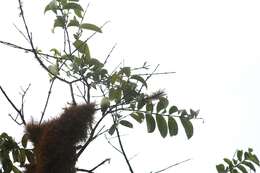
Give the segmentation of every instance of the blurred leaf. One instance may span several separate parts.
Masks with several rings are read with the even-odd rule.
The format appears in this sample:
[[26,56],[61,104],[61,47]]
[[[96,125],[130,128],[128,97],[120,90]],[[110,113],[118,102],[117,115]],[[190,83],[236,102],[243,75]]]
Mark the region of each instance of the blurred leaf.
[[109,98],[105,97],[103,97],[101,101],[100,107],[101,105],[101,111],[104,112],[108,109],[110,105],[110,101]]
[[232,162],[232,161],[227,158],[222,159],[228,164],[230,169],[232,169],[234,166]]
[[185,117],[180,117],[181,122],[184,128],[187,138],[190,139],[193,135],[193,126],[189,119]]
[[237,157],[239,161],[242,161],[243,151],[242,150],[238,150],[237,153]]
[[76,10],[84,11],[82,7],[80,7],[82,6],[76,3],[67,3],[63,5],[65,6],[62,8],[66,9],[71,10],[69,9]]
[[52,75],[56,76],[60,73],[59,72],[57,65],[52,65],[48,66],[48,69]]
[[165,119],[162,115],[157,114],[156,116],[156,120],[159,131],[162,137],[165,138],[167,136],[168,132],[168,128],[167,123]]
[[[13,162],[19,162],[19,150],[18,149],[14,149],[12,152]],[[0,153],[0,158],[1,158],[1,154]],[[0,160],[1,162],[1,159]]]
[[153,111],[153,104],[150,100],[146,105],[146,111],[152,113]]
[[50,10],[54,12],[56,15],[58,7],[56,1],[57,0],[53,0],[45,7],[44,12],[45,13]]
[[139,99],[137,105],[137,109],[139,110],[143,108],[146,103],[144,99]]
[[120,73],[121,73],[125,74],[128,78],[130,76],[131,72],[131,68],[129,67],[123,67],[122,69],[121,67]]
[[242,164],[248,167],[255,172],[256,170],[254,166],[251,162],[245,161],[243,161]]
[[237,166],[239,170],[241,170],[242,173],[248,173],[248,172],[244,166],[240,164],[240,165]]
[[120,101],[122,94],[121,90],[118,88],[119,89],[111,88],[109,91],[109,99],[111,100],[115,100],[116,102]]
[[163,97],[162,96],[159,100],[159,102],[157,104],[157,113],[158,113],[163,109],[164,109],[168,106],[169,102],[167,98]]
[[232,168],[231,173],[238,173],[238,170],[237,169],[233,169]]
[[216,166],[216,168],[218,172],[219,173],[227,173],[227,171],[225,171],[225,166],[222,164],[220,164]]
[[137,122],[142,123],[144,119],[144,117],[143,113],[138,112],[134,112],[129,115],[133,118],[134,118]]
[[65,26],[66,21],[65,20],[63,16],[57,16],[57,17],[54,22],[54,28],[59,27],[64,28]]
[[147,84],[145,80],[143,79],[144,78],[139,75],[133,75],[132,74],[131,79],[134,79],[142,83],[142,85],[146,87],[147,89]]
[[17,167],[13,165],[12,167],[12,171],[15,173],[22,173]]
[[2,162],[2,167],[4,171],[4,173],[10,173],[12,170],[13,165],[11,161],[12,160],[6,159],[5,158]]
[[171,108],[169,110],[169,114],[170,114],[174,113],[178,111],[178,108],[175,106],[171,106]]
[[93,24],[88,23],[84,23],[80,25],[81,28],[94,31],[97,32],[102,33],[101,27],[100,29],[98,26],[97,26]]
[[22,139],[21,143],[22,141],[22,145],[25,149],[26,148],[28,141],[28,135],[26,134],[24,134],[22,138]]
[[34,163],[34,156],[33,152],[29,150],[25,150],[25,152],[27,159],[30,163]]
[[73,26],[79,27],[77,26],[79,26],[79,22],[74,16],[74,19],[69,21],[68,26],[68,27]]
[[25,163],[26,159],[26,154],[24,149],[20,149],[20,154],[19,161],[22,167]]
[[150,133],[154,132],[156,125],[155,121],[152,115],[150,114],[146,114],[146,119],[147,129],[148,133]]
[[125,126],[129,128],[133,128],[133,124],[130,122],[126,120],[121,120],[119,123],[124,126]]
[[90,59],[90,53],[89,48],[87,43],[80,40],[76,40],[73,44],[78,51],[86,56],[86,58]]
[[110,135],[113,135],[116,129],[117,125],[118,124],[113,124],[110,128],[108,132]]
[[178,126],[176,121],[173,117],[169,116],[168,117],[168,124],[169,132],[170,136],[174,136],[178,134]]

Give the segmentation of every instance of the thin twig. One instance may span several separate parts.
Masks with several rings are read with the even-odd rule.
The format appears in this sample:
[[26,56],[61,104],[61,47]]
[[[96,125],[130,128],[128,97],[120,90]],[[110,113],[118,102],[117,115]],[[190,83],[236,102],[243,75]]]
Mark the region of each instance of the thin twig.
[[8,96],[4,89],[0,86],[0,89],[3,94],[7,100],[19,115],[22,121],[22,124],[26,125],[26,120],[25,122],[24,116],[21,111],[21,110],[18,109]]
[[22,94],[21,109],[20,109],[22,114],[24,115],[24,101],[26,94],[29,89],[31,85],[30,83],[27,88],[24,90],[22,88],[23,93]]
[[97,168],[101,166],[107,162],[109,163],[111,159],[109,158],[106,159],[90,170],[76,168],[77,172],[78,171],[84,172],[93,173],[93,171],[97,169]]
[[121,151],[115,146],[111,143],[110,138],[109,140],[105,134],[105,137],[109,145],[110,145],[117,151],[122,154],[123,154],[122,151]]
[[135,75],[145,76],[156,75],[160,75],[173,74],[177,72],[159,72],[157,73],[146,73],[137,74]]
[[70,86],[70,90],[72,101],[72,105],[77,105],[74,95],[74,93],[72,83],[70,83],[69,86]]
[[108,60],[115,48],[117,44],[115,43],[114,45],[107,56],[103,64],[105,65],[106,64]]
[[152,173],[159,173],[167,170],[173,167],[181,164],[187,162],[191,160],[192,159],[186,159],[186,160],[176,163],[165,168],[158,171]]
[[14,26],[20,34],[24,37],[26,41],[30,43],[28,39],[22,31],[14,24],[13,23]]
[[41,124],[46,111],[49,101],[52,89],[55,79],[54,77],[51,82],[50,87],[48,91],[47,98],[43,109],[39,123],[40,124]]
[[17,119],[19,115],[18,113],[15,119],[11,114],[8,114],[8,115],[16,124],[20,125],[24,124],[21,122],[21,123],[17,121]]
[[131,173],[135,173],[134,172],[130,163],[127,156],[122,143],[119,131],[117,127],[116,126],[116,130],[115,128],[117,135],[118,141],[122,152],[126,162]]

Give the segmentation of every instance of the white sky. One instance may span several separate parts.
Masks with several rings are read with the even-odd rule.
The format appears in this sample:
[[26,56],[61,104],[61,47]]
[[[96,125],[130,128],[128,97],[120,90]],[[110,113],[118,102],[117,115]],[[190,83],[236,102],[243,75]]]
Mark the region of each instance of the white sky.
[[[235,150],[253,147],[256,153],[260,155],[259,126],[260,120],[259,116],[260,80],[260,48],[260,1],[252,0],[184,0],[180,1],[164,0],[134,0],[128,1],[112,0],[108,1],[96,0],[91,2],[87,16],[87,21],[102,25],[107,20],[112,21],[104,29],[102,34],[94,38],[91,47],[93,56],[104,58],[114,43],[118,45],[111,59],[111,65],[123,60],[126,65],[139,65],[146,61],[154,65],[161,64],[160,71],[177,71],[175,75],[154,77],[152,84],[154,88],[164,88],[168,93],[171,100],[180,107],[200,109],[205,122],[199,120],[194,121],[195,131],[191,140],[187,140],[183,132],[177,137],[162,139],[158,133],[147,134],[145,124],[141,125],[135,124],[135,129],[124,131],[127,136],[123,138],[129,157],[139,154],[131,160],[136,172],[146,172],[158,170],[185,159],[193,158],[188,162],[164,172],[174,172],[183,173],[192,171],[204,173],[215,172],[215,165],[220,162],[223,157],[232,157]],[[18,105],[20,100],[18,93],[21,86],[26,87],[29,83],[33,84],[26,102],[28,116],[39,114],[45,99],[48,86],[48,77],[30,54],[1,45],[0,85],[4,87]],[[26,15],[36,44],[44,50],[48,50],[60,42],[51,32],[51,15],[43,15],[43,7],[48,1],[38,1],[24,1]],[[102,138],[99,144],[93,144],[86,153],[89,157],[80,161],[80,165],[84,168],[90,168],[104,159],[113,156],[110,165],[103,166],[99,171],[118,172],[128,172],[127,167],[122,157],[108,145]],[[0,7],[1,24],[0,31],[0,39],[29,47],[14,27],[13,23],[23,30],[23,26],[18,18],[17,1],[5,1]],[[14,113],[1,94],[0,99],[1,115],[0,132],[6,131],[13,135],[21,134],[22,129],[18,128],[8,117],[8,113]],[[64,89],[59,85],[48,113],[56,115],[65,104]]]

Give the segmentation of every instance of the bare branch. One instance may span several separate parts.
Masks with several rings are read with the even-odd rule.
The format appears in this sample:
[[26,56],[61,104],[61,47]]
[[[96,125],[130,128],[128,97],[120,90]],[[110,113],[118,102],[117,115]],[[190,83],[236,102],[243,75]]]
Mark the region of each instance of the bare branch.
[[105,65],[106,64],[108,60],[115,48],[117,44],[114,44],[114,45],[107,56],[103,64]]
[[110,163],[110,160],[112,159],[108,158],[106,159],[90,170],[76,168],[77,172],[78,171],[84,172],[93,173],[93,171],[97,169],[97,168],[101,166],[107,162]]
[[25,122],[24,115],[23,116],[22,111],[18,109],[8,96],[7,94],[1,86],[0,85],[0,89],[3,94],[7,100],[19,115],[22,121],[22,124],[26,125],[26,120]]
[[170,74],[174,74],[177,72],[160,72],[156,73],[144,73],[138,74],[136,75],[144,76],[157,75],[163,75]]
[[191,160],[192,159],[186,159],[186,160],[176,163],[165,168],[158,171],[152,173],[159,173],[167,170],[173,167],[181,164],[187,162]]
[[39,123],[40,124],[41,124],[46,111],[49,101],[52,89],[55,79],[54,77],[51,82],[50,87],[48,91],[47,98],[43,109]]
[[116,127],[115,131],[116,130],[118,140],[121,150],[126,162],[131,173],[135,173],[134,172],[131,165],[129,160],[124,149],[121,139],[119,131],[117,127]]

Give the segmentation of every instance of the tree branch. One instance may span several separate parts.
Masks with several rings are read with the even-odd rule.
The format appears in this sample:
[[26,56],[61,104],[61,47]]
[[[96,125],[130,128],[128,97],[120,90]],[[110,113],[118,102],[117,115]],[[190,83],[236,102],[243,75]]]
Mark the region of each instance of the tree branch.
[[55,79],[54,77],[51,82],[47,97],[43,110],[41,116],[39,123],[40,124],[41,124],[46,111],[49,101],[52,89]]
[[1,86],[0,85],[0,89],[3,94],[7,100],[19,115],[22,121],[22,124],[26,125],[26,120],[25,122],[24,116],[21,110],[18,109],[8,96],[7,94]]
[[186,160],[176,163],[165,168],[158,171],[152,173],[159,173],[167,170],[173,167],[181,164],[187,162],[191,160],[192,159],[186,159]]

